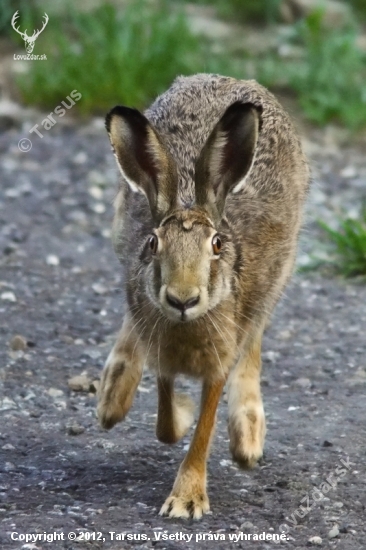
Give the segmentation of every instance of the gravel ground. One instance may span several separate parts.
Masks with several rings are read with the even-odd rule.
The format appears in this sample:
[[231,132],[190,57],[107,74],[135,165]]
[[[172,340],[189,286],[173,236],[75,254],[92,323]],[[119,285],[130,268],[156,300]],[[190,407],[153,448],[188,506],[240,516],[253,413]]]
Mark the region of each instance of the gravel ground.
[[[177,446],[167,447],[155,440],[156,391],[154,378],[147,371],[127,420],[108,433],[100,428],[95,417],[95,385],[124,313],[120,269],[108,238],[117,173],[106,136],[98,120],[83,127],[57,125],[40,138],[35,135],[31,152],[20,152],[16,143],[29,133],[16,126],[0,134],[1,175],[0,206],[0,335],[2,340],[0,371],[0,514],[1,518],[0,545],[3,550],[71,549],[188,548],[278,548],[274,542],[244,542],[240,534],[280,533],[280,526],[286,531],[288,540],[280,544],[292,550],[316,546],[346,550],[360,550],[366,547],[365,507],[366,503],[365,445],[366,441],[366,364],[365,360],[366,286],[313,273],[296,274],[275,312],[263,344],[263,389],[268,428],[264,460],[253,471],[241,471],[231,462],[228,447],[225,397],[221,400],[218,424],[209,464],[209,493],[212,511],[199,522],[162,519],[157,514],[170,489],[189,440],[186,436]],[[352,213],[365,193],[366,163],[360,150],[337,147],[328,136],[314,134],[304,143],[313,160],[314,182],[301,244],[300,263],[307,263],[307,254],[319,246],[315,220],[320,217],[332,223],[340,205]],[[63,533],[66,540],[55,542],[11,540],[11,533]],[[68,533],[91,533],[96,540],[69,542]],[[199,386],[184,379],[179,384],[198,399]],[[162,540],[163,535],[193,535],[190,541]],[[80,374],[82,391],[70,389],[69,380]]]

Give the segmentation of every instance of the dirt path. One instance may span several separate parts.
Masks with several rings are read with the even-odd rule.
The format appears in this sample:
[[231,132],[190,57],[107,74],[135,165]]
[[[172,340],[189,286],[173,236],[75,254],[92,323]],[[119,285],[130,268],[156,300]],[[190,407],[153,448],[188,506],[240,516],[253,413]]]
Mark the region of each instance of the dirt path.
[[[122,318],[121,274],[108,237],[117,175],[105,134],[91,125],[81,130],[54,128],[42,139],[35,136],[30,153],[20,153],[16,143],[26,134],[14,129],[1,134],[0,246],[2,253],[0,268],[0,333],[1,337],[0,390],[0,545],[3,550],[44,549],[213,548],[278,548],[273,542],[233,542],[230,537],[241,534],[280,533],[281,524],[289,540],[282,544],[290,550],[308,548],[310,537],[322,537],[321,547],[357,550],[366,548],[366,477],[365,456],[366,434],[366,364],[365,359],[366,287],[335,279],[326,279],[315,273],[296,275],[276,311],[264,342],[263,360],[264,364],[263,389],[268,425],[265,459],[254,471],[240,471],[230,460],[226,422],[226,403],[222,398],[217,430],[209,465],[209,492],[212,513],[199,522],[161,519],[157,512],[169,492],[189,438],[170,448],[157,442],[154,435],[156,404],[155,382],[147,371],[128,421],[105,433],[95,419],[95,395],[91,392],[73,392],[67,387],[70,377],[85,372],[91,380],[97,379]],[[316,183],[310,202],[308,232],[304,234],[303,250],[308,249],[314,234],[314,219],[328,201],[337,200],[339,190],[353,188],[351,200],[362,195],[362,186],[339,176],[340,167],[350,163],[346,153],[317,158],[325,173]],[[64,533],[65,541],[27,543],[23,540],[11,540],[11,533]],[[75,543],[66,539],[69,532],[102,533],[101,539]],[[8,344],[17,333],[29,341],[26,350],[14,352]],[[110,532],[146,535],[149,540],[112,540]],[[193,535],[190,541],[156,540],[163,533]],[[226,542],[202,541],[200,533],[223,535]],[[181,386],[198,398],[199,385],[183,380]]]

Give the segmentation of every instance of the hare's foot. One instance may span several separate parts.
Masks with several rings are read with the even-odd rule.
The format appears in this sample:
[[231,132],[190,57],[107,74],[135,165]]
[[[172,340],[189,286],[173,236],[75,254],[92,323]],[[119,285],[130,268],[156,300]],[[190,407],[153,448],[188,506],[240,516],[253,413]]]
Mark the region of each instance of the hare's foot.
[[163,505],[160,511],[160,515],[167,515],[170,517],[178,517],[200,519],[204,513],[209,512],[209,502],[206,491],[206,464],[210,443],[213,433],[217,407],[224,384],[225,380],[213,382],[204,382],[202,392],[200,416],[187,454],[180,467],[171,493]]
[[262,455],[266,430],[265,425],[265,418],[260,389],[261,352],[261,332],[249,340],[245,354],[230,374],[228,391],[229,421],[228,425],[230,441],[230,450],[234,458],[242,467],[249,468],[253,467]]
[[190,471],[179,473],[171,494],[167,498],[160,511],[160,515],[166,515],[171,518],[175,517],[200,519],[204,513],[209,512],[209,502],[205,488],[205,473],[202,477],[198,472]]
[[241,467],[246,468],[250,468],[254,467],[258,460],[262,457],[266,430],[265,425],[265,417],[262,402],[256,405],[252,404],[247,408],[243,408],[243,411],[238,411],[229,418],[229,426],[230,450],[234,460],[238,462]]
[[142,358],[136,342],[132,337],[130,329],[128,331],[129,323],[128,317],[124,322],[120,335],[108,358],[102,374],[100,386],[98,390],[98,400],[97,415],[103,428],[109,429],[124,418],[132,405],[133,399],[142,374]]
[[194,403],[187,395],[179,394],[174,394],[173,386],[174,382],[173,379],[169,379],[158,377],[158,413],[156,429],[157,438],[164,443],[174,443],[181,439],[187,432],[193,423],[194,419]]

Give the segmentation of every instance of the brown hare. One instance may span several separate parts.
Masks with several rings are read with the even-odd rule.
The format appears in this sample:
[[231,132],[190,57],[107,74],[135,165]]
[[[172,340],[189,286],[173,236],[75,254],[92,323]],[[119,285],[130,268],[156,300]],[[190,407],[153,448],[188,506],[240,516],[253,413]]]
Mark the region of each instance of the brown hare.
[[206,489],[206,463],[215,423],[216,411],[224,385],[228,383],[228,423],[231,454],[243,467],[252,467],[262,455],[266,428],[260,386],[261,344],[264,327],[293,269],[304,200],[308,187],[308,167],[290,119],[271,93],[254,81],[242,81],[216,75],[200,74],[177,78],[169,90],[160,96],[144,114],[128,107],[116,106],[107,114],[106,127],[123,178],[115,203],[113,230],[114,247],[124,269],[127,310],[121,331],[103,369],[99,393],[98,414],[102,427],[109,428],[124,418],[132,404],[145,362],[157,373],[158,393],[157,438],[164,443],[174,443],[184,436],[194,421],[193,404],[189,396],[174,393],[174,379],[178,373],[202,379],[201,409],[190,447],[180,467],[172,490],[161,509],[162,516],[199,518],[210,509]]

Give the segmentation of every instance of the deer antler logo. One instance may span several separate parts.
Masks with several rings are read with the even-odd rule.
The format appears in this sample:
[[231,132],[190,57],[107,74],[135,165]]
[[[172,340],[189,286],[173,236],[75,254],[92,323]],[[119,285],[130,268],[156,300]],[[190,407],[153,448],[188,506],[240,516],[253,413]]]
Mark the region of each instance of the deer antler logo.
[[44,16],[44,20],[42,28],[34,31],[32,36],[28,37],[26,29],[23,33],[16,27],[16,23],[19,16],[18,9],[14,14],[11,23],[14,30],[19,33],[25,42],[25,47],[28,54],[32,53],[34,48],[35,42],[40,34],[44,29],[49,21],[49,17],[45,12]]

